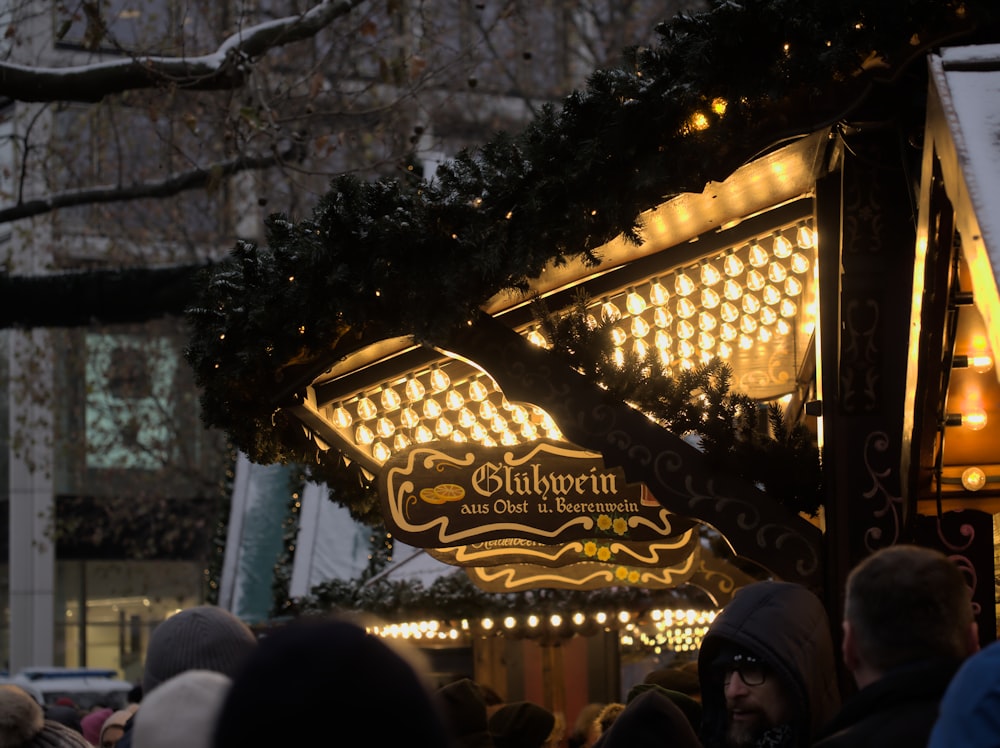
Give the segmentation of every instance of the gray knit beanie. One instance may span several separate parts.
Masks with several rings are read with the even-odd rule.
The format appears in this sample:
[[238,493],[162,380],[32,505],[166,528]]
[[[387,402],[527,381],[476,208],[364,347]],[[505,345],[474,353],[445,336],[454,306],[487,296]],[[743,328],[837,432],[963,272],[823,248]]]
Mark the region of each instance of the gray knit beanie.
[[210,670],[232,677],[248,654],[256,648],[256,637],[247,625],[226,609],[210,605],[203,605],[184,610],[170,617],[154,630],[148,646],[142,683],[144,697],[164,681],[182,672],[193,669]]
[[7,684],[0,686],[0,746],[15,746],[19,748],[92,748],[80,733],[61,723],[45,719],[43,709],[32,696],[18,686]]

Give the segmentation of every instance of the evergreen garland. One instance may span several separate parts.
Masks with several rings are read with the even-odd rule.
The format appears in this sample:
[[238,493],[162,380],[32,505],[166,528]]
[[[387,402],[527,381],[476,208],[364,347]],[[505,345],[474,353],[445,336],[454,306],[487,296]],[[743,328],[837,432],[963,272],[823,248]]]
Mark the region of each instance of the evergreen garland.
[[[781,142],[848,119],[873,87],[896,83],[913,68],[921,77],[924,53],[935,44],[995,41],[1000,5],[994,0],[743,0],[715,0],[706,13],[676,16],[657,28],[661,41],[652,48],[630,50],[625,67],[594,71],[585,89],[567,97],[560,108],[547,107],[521,134],[502,134],[440,166],[434,181],[361,181],[348,175],[335,180],[310,217],[297,223],[276,214],[266,221],[266,247],[240,242],[228,259],[205,277],[199,300],[189,312],[192,331],[188,355],[202,393],[203,414],[208,425],[222,427],[251,459],[261,462],[308,462],[316,456],[299,423],[279,408],[290,402],[297,384],[322,370],[333,359],[366,342],[404,334],[432,344],[500,291],[523,292],[548,263],[578,258],[596,266],[598,247],[617,236],[639,239],[639,214],[682,192],[700,192],[709,180],[722,180],[741,164]],[[358,476],[331,450],[312,471],[357,498],[348,504],[356,516],[374,521],[372,491],[345,487]],[[753,429],[726,436],[721,428],[703,429],[706,444],[744,443]],[[744,462],[777,458],[775,443],[741,453]],[[797,450],[798,436],[790,433],[785,449]],[[927,97],[923,79],[910,98]],[[779,435],[778,413],[771,413],[772,432]],[[795,495],[799,480],[784,489]],[[647,396],[669,400],[669,392]]]

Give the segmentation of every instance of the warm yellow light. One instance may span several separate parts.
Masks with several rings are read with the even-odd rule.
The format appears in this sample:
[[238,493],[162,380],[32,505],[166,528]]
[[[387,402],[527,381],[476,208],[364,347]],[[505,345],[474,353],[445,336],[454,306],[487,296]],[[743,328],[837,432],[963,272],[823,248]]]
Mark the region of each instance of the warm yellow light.
[[371,444],[374,440],[374,435],[371,429],[366,424],[360,424],[355,431],[355,440],[357,444],[366,446]]
[[768,254],[759,243],[754,242],[749,249],[748,258],[751,265],[755,268],[763,267],[769,260]]
[[621,311],[614,303],[608,300],[602,304],[601,311],[601,318],[603,322],[614,322],[621,318]]
[[481,442],[488,438],[489,436],[485,426],[478,422],[476,422],[469,427],[470,431],[470,435],[474,441]]
[[743,297],[742,304],[743,311],[747,314],[754,314],[758,312],[760,308],[760,301],[754,294],[747,294]]
[[768,276],[771,281],[775,283],[780,283],[784,281],[788,275],[787,270],[783,264],[779,262],[772,262],[768,267]]
[[477,378],[470,383],[469,388],[469,398],[476,402],[481,402],[487,398],[489,394],[489,390],[481,380]]
[[791,242],[782,234],[778,234],[775,238],[772,247],[772,251],[775,256],[783,259],[788,257],[792,254],[793,248]]
[[426,391],[424,385],[415,377],[411,377],[405,384],[404,391],[409,401],[414,402],[418,401],[424,397]]
[[725,282],[723,289],[725,298],[731,301],[735,301],[742,297],[743,290],[742,285],[737,281],[733,279],[730,279]]
[[717,283],[721,280],[721,274],[718,268],[711,263],[706,262],[701,265],[700,272],[700,278],[702,285],[711,286]]
[[726,255],[723,265],[724,272],[728,277],[733,278],[740,276],[744,271],[745,266],[741,259],[734,253],[730,253]]
[[668,350],[672,345],[672,337],[666,330],[660,329],[655,333],[654,340],[654,344],[657,349],[661,351]]
[[707,309],[715,309],[720,304],[721,300],[718,292],[711,288],[706,288],[702,290],[701,298],[703,307]]
[[784,286],[785,292],[788,296],[796,296],[802,293],[803,287],[801,282],[793,276],[790,276],[786,278]]
[[498,413],[493,418],[491,422],[491,430],[495,433],[499,434],[507,430],[507,419]]
[[628,338],[627,334],[621,327],[614,327],[611,331],[611,340],[615,346],[620,346],[624,345]]
[[455,388],[448,391],[445,397],[445,404],[448,409],[454,411],[460,410],[464,406],[465,402],[464,398]]
[[665,328],[670,326],[673,321],[673,315],[664,307],[658,307],[654,313],[654,324],[660,328]]
[[407,407],[400,412],[400,421],[403,426],[407,428],[414,428],[420,423],[420,418],[416,411],[411,407]]
[[980,409],[962,413],[962,425],[972,431],[979,431],[987,425],[987,416],[985,412]]
[[434,366],[431,371],[429,380],[433,392],[438,393],[447,389],[450,385],[450,379],[446,372],[438,366]]
[[730,342],[736,339],[738,331],[731,323],[727,322],[721,326],[719,334],[723,341],[728,341]]
[[414,437],[417,442],[423,444],[431,441],[435,438],[433,433],[426,425],[422,424],[415,429]]
[[463,407],[458,411],[457,421],[462,428],[468,429],[476,422],[476,418],[473,412],[467,407]]
[[688,319],[694,316],[697,312],[697,306],[688,298],[682,298],[677,301],[676,310],[677,315],[683,319]]
[[705,332],[700,332],[698,340],[698,346],[703,350],[711,350],[715,345],[715,338],[711,333]]
[[650,326],[644,317],[637,316],[632,319],[631,328],[631,333],[634,338],[644,338],[650,331]]
[[748,289],[755,292],[760,291],[766,285],[766,281],[763,275],[760,271],[753,269],[746,275],[746,284]]
[[670,297],[669,291],[667,289],[657,277],[652,282],[650,288],[650,302],[655,306],[662,306],[668,302]]
[[644,340],[639,338],[634,340],[633,345],[633,352],[636,358],[640,360],[644,360],[648,352],[648,347]]
[[781,300],[779,307],[779,312],[782,317],[789,318],[795,316],[797,309],[797,305],[790,299],[786,298]]
[[805,273],[809,270],[810,262],[808,258],[803,253],[795,252],[790,259],[790,265],[793,272],[800,275]]
[[710,331],[715,329],[718,323],[718,322],[715,316],[709,312],[702,312],[698,315],[699,325],[699,329],[703,331]]
[[498,412],[496,407],[491,400],[485,400],[480,404],[479,417],[485,421],[492,421],[496,416]]
[[333,423],[339,428],[346,429],[352,424],[353,419],[349,412],[342,404],[335,407],[332,417]]
[[743,316],[740,321],[740,328],[743,333],[750,334],[756,331],[758,325],[755,319],[750,316]]
[[393,447],[397,452],[405,449],[411,446],[411,440],[404,434],[400,432],[393,437]]
[[548,345],[546,339],[536,327],[532,327],[527,336],[527,339],[533,344],[542,348],[547,348]]
[[691,294],[695,289],[695,283],[683,270],[675,276],[675,290],[678,295],[685,297]]
[[810,249],[815,246],[816,240],[815,231],[806,224],[801,224],[798,229],[796,236],[798,246],[803,249]]
[[388,438],[392,436],[395,430],[395,426],[391,419],[384,416],[377,419],[375,432],[382,438]]
[[358,417],[364,420],[369,420],[375,417],[378,412],[377,408],[372,400],[368,396],[363,396],[358,401],[356,410]]
[[677,324],[676,332],[678,337],[683,340],[687,340],[694,336],[696,331],[693,325],[688,320],[683,320]]
[[439,402],[434,398],[427,398],[423,404],[423,414],[425,418],[432,419],[436,419],[442,414],[443,409]]
[[634,288],[629,288],[626,299],[626,307],[629,313],[634,316],[639,315],[647,308],[647,304],[644,298]]
[[782,296],[780,291],[775,287],[769,284],[765,287],[762,295],[764,303],[768,305],[775,306],[781,302]]
[[739,309],[731,302],[727,301],[722,304],[720,310],[720,317],[727,322],[734,322],[739,318],[740,314]]
[[391,451],[387,445],[383,442],[379,441],[374,444],[372,448],[372,454],[375,459],[380,462],[385,462],[391,455]]
[[435,421],[435,433],[442,438],[446,438],[450,436],[454,430],[454,426],[447,417],[441,416]]
[[961,478],[962,485],[968,490],[973,492],[981,490],[986,484],[986,476],[983,470],[977,467],[970,467],[963,471]]

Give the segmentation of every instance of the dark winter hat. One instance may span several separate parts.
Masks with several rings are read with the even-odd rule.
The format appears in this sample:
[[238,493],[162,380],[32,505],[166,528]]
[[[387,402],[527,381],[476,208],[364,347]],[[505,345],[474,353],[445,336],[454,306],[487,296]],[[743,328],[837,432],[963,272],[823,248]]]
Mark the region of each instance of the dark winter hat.
[[365,731],[362,743],[368,748],[447,748],[450,744],[446,724],[425,680],[426,673],[408,648],[398,648],[350,621],[324,618],[299,619],[261,637],[259,645],[236,675],[217,719],[214,748],[244,748],[251,746],[305,745],[314,743],[316,734],[328,733],[331,725]]
[[256,647],[256,638],[248,626],[226,609],[210,605],[203,605],[184,610],[170,617],[155,629],[149,641],[142,682],[143,693],[147,695],[162,682],[186,670],[195,669],[211,670],[231,677],[246,658]]
[[19,748],[92,748],[80,733],[61,723],[45,719],[43,709],[25,690],[13,685],[0,685],[0,746],[15,746]]
[[486,703],[479,685],[466,677],[440,687],[433,697],[440,706],[445,719],[459,748],[488,748],[494,745],[489,733]]
[[555,718],[552,712],[538,705],[528,701],[510,703],[500,707],[489,719],[489,728],[496,748],[541,748],[550,736],[555,725]]

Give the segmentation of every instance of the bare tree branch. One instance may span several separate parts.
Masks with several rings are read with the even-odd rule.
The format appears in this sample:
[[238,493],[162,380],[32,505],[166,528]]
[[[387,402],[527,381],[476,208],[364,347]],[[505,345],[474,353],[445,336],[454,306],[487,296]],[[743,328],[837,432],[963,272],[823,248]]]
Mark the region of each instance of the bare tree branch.
[[273,48],[310,38],[319,31],[363,4],[366,0],[325,0],[304,13],[260,24],[238,32],[226,39],[214,53],[186,58],[149,56],[114,60],[68,68],[40,68],[0,62],[0,96],[23,102],[49,102],[58,101],[97,102],[108,96],[130,90],[153,88],[168,84],[191,90],[221,90],[237,88],[244,83],[247,64]]
[[74,190],[52,194],[5,208],[0,208],[0,225],[64,208],[82,205],[129,201],[146,198],[160,198],[174,196],[184,191],[203,187],[212,182],[241,172],[266,169],[281,163],[301,157],[302,147],[294,144],[281,153],[252,157],[242,155],[226,161],[217,162],[206,167],[173,174],[164,179],[128,185],[108,186]]

